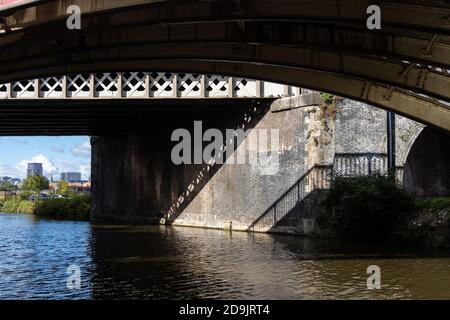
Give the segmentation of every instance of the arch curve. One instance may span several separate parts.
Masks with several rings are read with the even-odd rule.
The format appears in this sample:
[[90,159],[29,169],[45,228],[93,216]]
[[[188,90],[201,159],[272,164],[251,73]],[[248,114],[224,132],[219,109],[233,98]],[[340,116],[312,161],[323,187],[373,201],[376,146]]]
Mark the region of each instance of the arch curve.
[[403,185],[407,190],[411,191],[418,196],[450,196],[450,164],[450,134],[437,130],[431,127],[425,127],[421,132],[413,144],[409,153],[405,164]]
[[[120,69],[218,74],[259,79],[330,92],[391,110],[409,117],[450,131],[450,105],[443,102],[450,102],[450,75],[443,71],[450,69],[450,36],[447,29],[439,22],[443,16],[450,14],[450,6],[434,0],[420,5],[415,1],[380,1],[385,19],[383,32],[369,32],[365,25],[366,9],[370,1],[324,1],[320,7],[312,0],[225,1],[117,0],[92,2],[84,0],[71,1],[83,7],[83,28],[78,31],[69,31],[65,26],[65,0],[39,2],[33,7],[17,10],[5,19],[8,29],[17,28],[0,36],[0,81],[5,82],[59,74],[120,70]],[[431,46],[431,53],[424,55],[422,50]],[[398,15],[399,10],[405,10],[409,15]]]

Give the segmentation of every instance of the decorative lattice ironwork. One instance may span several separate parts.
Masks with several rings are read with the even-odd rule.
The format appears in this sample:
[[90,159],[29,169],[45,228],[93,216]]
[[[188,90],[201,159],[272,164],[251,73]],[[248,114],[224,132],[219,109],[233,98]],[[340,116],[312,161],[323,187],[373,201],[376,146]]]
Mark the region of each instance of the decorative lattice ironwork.
[[67,78],[67,93],[68,97],[88,97],[90,94],[90,74],[77,74],[73,75],[68,75]]
[[95,74],[95,97],[113,97],[118,94],[119,84],[119,79],[117,73],[113,72],[114,73],[99,73]]
[[257,82],[254,80],[250,80],[242,78],[235,78],[234,81],[234,95],[237,97],[256,97],[257,95],[257,86],[256,88]]
[[178,90],[180,94],[181,97],[200,97],[201,95],[201,75],[197,74],[187,74],[182,73],[178,74]]
[[224,97],[228,96],[229,86],[228,82],[229,78],[230,77],[223,76],[211,75],[207,75],[206,78],[206,84],[205,82],[206,90],[206,95],[209,97]]
[[6,84],[0,84],[0,98],[3,98],[4,99],[8,97],[7,86]]
[[56,76],[38,79],[18,81],[8,84],[0,84],[0,99],[31,98],[133,98],[188,98],[192,97],[197,98],[224,98],[228,97],[245,98],[253,98],[258,96],[269,97],[280,97],[301,94],[303,89],[283,85],[227,76],[191,74],[183,73],[178,74],[155,72],[150,73],[142,72],[128,72],[122,73],[111,72],[91,74],[87,73]]
[[46,78],[40,79],[39,88],[39,96],[44,98],[51,97],[63,97],[63,77],[48,77],[50,78]]
[[153,97],[169,97],[174,96],[174,92],[173,79],[174,75],[171,73],[157,73],[155,72],[150,74],[150,92]]
[[11,93],[14,98],[31,98],[35,97],[35,80],[23,80],[21,81],[13,82],[12,85],[12,93]]
[[141,97],[145,95],[146,91],[146,74],[143,72],[127,72],[122,75],[122,88],[124,97]]

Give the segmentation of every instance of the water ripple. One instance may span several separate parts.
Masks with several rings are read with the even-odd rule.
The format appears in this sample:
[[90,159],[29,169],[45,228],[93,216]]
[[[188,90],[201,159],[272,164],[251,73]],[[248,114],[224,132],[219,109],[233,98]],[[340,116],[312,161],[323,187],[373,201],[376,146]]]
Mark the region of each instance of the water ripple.
[[[234,233],[230,234],[222,231],[185,228],[96,226],[83,222],[40,220],[31,216],[0,214],[0,299],[193,299],[197,298],[216,299],[450,299],[450,252],[446,250],[419,252],[415,249],[397,250],[342,245],[330,240],[258,234]],[[372,264],[379,265],[382,271],[382,290],[367,290],[367,267]],[[81,267],[81,290],[71,290],[67,288],[67,268],[70,264]]]

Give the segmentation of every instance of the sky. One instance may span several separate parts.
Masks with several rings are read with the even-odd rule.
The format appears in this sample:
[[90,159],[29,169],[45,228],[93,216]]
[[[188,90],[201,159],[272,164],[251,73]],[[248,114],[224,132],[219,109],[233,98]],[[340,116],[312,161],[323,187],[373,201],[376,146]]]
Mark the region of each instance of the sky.
[[82,179],[87,180],[90,178],[90,174],[91,150],[89,137],[85,136],[81,137],[0,137],[0,176],[6,176],[23,179],[26,175],[28,162],[37,162],[43,164],[44,173],[49,179],[52,173],[54,179],[59,179],[61,172],[73,171],[82,173]]

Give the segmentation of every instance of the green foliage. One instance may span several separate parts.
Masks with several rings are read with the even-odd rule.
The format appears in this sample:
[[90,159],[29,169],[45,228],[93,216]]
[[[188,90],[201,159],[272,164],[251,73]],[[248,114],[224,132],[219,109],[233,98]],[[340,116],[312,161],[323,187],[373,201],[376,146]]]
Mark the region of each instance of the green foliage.
[[39,175],[35,174],[35,175],[27,177],[22,186],[22,189],[25,190],[34,192],[38,194],[39,193],[43,190],[49,189],[49,181],[46,177]]
[[18,195],[21,200],[28,200],[29,198],[32,194],[30,191],[26,191],[22,192]]
[[11,213],[17,213],[17,209],[19,204],[19,202],[14,200],[7,200],[3,203],[2,207],[2,211],[4,212]]
[[411,220],[408,228],[406,231],[406,238],[416,245],[438,247],[446,247],[450,246],[450,197],[430,197],[416,200],[416,216]]
[[19,197],[16,199],[12,198],[5,201],[0,201],[0,212],[15,213],[34,214],[38,216],[60,219],[89,220],[90,206],[90,197],[86,196],[73,196],[66,199],[52,199],[35,201],[23,200]]
[[67,181],[62,180],[58,182],[58,194],[66,196],[70,196],[74,193],[71,190]]
[[415,209],[414,199],[409,193],[398,187],[393,176],[389,176],[373,175],[374,176],[352,177],[334,177],[326,201],[327,207],[333,211],[332,223],[337,232],[338,236],[349,239],[367,241],[383,241],[389,239],[402,228],[406,226],[408,219]]
[[16,211],[18,213],[29,214],[31,214],[35,211],[34,210],[36,203],[31,201],[19,201],[18,204]]
[[416,205],[419,210],[429,209],[430,210],[434,211],[438,211],[446,209],[450,209],[450,197],[430,197],[432,198],[417,199],[416,201]]
[[12,191],[17,190],[17,186],[16,186],[12,184],[8,181],[4,181],[0,182],[0,190],[3,191]]
[[20,198],[16,198],[18,199],[11,199],[4,201],[1,207],[1,211],[8,213],[15,213],[32,214],[34,210],[35,204],[34,202],[25,200],[20,200]]
[[331,104],[333,102],[334,96],[334,95],[329,93],[323,92],[320,93],[320,94],[322,98],[323,99],[325,104]]
[[90,206],[90,197],[84,196],[73,196],[67,199],[52,199],[39,201],[36,206],[34,210],[34,214],[39,216],[46,217],[50,217],[60,219],[88,220],[89,220]]

